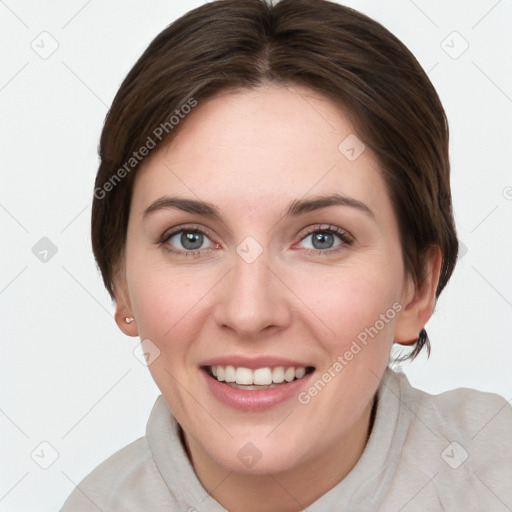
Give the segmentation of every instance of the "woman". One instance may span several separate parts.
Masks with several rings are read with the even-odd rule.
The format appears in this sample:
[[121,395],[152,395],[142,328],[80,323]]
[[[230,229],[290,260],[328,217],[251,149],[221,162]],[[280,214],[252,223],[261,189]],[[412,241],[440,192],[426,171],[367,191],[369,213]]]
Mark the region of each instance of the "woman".
[[63,511],[108,510],[258,511],[401,510],[510,510],[512,471],[512,409],[501,396],[462,388],[435,397],[412,387],[405,376],[388,367],[392,344],[412,346],[411,359],[430,344],[424,327],[453,271],[458,247],[452,212],[449,176],[447,121],[437,93],[413,55],[381,25],[354,10],[323,0],[284,0],[273,5],[261,0],[221,0],[206,4],[181,17],[156,37],[123,82],[106,120],[100,147],[101,162],[95,185],[92,219],[93,250],[107,289],[116,303],[116,322],[126,335],[140,337],[149,369],[162,394],[153,407],[145,436],[113,455],[85,478],[64,504]]

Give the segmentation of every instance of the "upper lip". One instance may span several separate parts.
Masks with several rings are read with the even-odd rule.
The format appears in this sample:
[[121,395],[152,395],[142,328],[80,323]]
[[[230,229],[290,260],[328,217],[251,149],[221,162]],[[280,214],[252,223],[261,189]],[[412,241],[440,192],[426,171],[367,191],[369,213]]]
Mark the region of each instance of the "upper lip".
[[292,367],[296,368],[303,367],[307,368],[313,366],[313,365],[295,360],[280,357],[266,356],[251,358],[243,356],[220,356],[203,361],[199,366],[203,367],[220,366],[225,366],[242,367],[250,369],[255,369],[267,367],[283,367],[287,368]]

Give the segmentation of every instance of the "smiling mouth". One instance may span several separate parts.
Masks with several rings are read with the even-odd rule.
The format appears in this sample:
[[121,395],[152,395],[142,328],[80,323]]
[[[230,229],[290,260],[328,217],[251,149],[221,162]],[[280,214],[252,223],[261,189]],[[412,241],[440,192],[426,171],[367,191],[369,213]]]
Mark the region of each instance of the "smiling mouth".
[[243,367],[225,366],[218,365],[202,367],[211,378],[236,389],[247,390],[261,390],[270,389],[287,384],[294,381],[299,380],[313,372],[315,368],[310,366],[306,367],[264,367],[256,369],[251,369]]

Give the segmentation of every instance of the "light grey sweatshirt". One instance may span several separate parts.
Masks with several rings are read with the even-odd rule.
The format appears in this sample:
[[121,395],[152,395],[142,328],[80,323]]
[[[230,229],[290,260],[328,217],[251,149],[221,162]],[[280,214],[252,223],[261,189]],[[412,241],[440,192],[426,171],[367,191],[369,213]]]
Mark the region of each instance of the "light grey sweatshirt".
[[[305,510],[309,512],[376,512],[421,512],[425,511],[476,512],[512,512],[512,406],[499,395],[461,387],[438,395],[432,395],[412,387],[405,374],[387,368],[379,390],[379,399],[373,428],[364,452],[352,470],[344,479]],[[117,452],[102,463],[81,481],[63,505],[62,512],[225,512],[224,508],[208,494],[199,481],[180,442],[178,426],[163,397],[158,396],[148,421],[145,435]]]

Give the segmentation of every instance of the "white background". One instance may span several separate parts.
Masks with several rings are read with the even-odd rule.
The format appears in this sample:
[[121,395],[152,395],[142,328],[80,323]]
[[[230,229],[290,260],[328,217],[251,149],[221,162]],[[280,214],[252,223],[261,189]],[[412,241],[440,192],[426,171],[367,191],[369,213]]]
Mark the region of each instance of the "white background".
[[[113,319],[113,308],[94,265],[89,232],[93,182],[98,163],[96,151],[104,117],[121,81],[151,40],[173,20],[202,1],[68,1],[41,2],[0,1],[0,92],[1,160],[0,219],[2,231],[2,253],[0,283],[1,332],[0,407],[1,470],[0,475],[0,512],[57,511],[74,487],[92,469],[118,449],[143,435],[147,418],[158,392],[148,371],[132,354],[139,340],[122,335]],[[435,394],[458,387],[470,387],[512,397],[512,272],[510,266],[512,247],[512,177],[510,151],[512,144],[512,0],[446,1],[421,0],[373,1],[354,0],[346,3],[383,23],[409,47],[427,71],[444,104],[450,122],[453,200],[460,241],[467,247],[428,327],[434,353],[427,362],[425,355],[403,368],[413,385]],[[44,264],[31,251],[42,237],[48,237],[59,251]],[[40,442],[47,441],[59,454],[49,469],[42,469],[30,456],[35,448],[41,459],[51,457],[52,449]],[[46,50],[57,44],[57,50],[45,60],[32,49],[43,37]],[[470,47],[457,58],[451,58],[465,47],[464,39]]]

